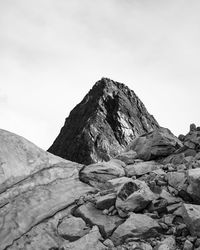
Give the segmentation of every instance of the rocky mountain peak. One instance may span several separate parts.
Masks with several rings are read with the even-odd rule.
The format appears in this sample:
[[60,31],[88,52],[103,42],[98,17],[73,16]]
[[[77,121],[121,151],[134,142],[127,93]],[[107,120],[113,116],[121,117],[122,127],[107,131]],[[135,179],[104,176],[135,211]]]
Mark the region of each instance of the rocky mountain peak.
[[86,164],[102,161],[106,161],[118,154],[135,138],[139,135],[149,132],[159,127],[158,123],[152,115],[150,115],[144,105],[134,92],[125,85],[107,78],[102,78],[100,81],[96,82],[94,86],[78,105],[71,111],[69,116],[66,120],[64,125],[60,133],[48,151],[54,154],[73,161]]

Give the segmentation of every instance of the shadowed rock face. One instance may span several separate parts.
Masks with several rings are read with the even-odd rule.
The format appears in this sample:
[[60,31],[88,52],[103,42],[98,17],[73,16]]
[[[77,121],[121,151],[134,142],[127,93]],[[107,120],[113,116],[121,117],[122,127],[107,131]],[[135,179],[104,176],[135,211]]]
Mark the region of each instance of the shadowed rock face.
[[99,81],[98,81],[80,103],[72,110],[63,127],[60,133],[48,151],[64,158],[81,163],[88,164],[100,161],[106,161],[120,153],[133,139],[139,135],[149,132],[159,127],[157,122],[152,115],[150,115],[144,105],[136,95],[135,93],[122,83],[115,82],[107,78],[103,78]]

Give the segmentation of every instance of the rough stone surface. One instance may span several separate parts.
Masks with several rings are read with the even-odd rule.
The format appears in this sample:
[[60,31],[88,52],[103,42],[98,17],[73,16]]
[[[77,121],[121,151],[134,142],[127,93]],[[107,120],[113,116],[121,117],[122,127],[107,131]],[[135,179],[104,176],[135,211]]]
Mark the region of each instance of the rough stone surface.
[[113,206],[115,205],[116,197],[117,197],[116,193],[109,193],[109,194],[98,197],[97,196],[96,203],[96,208],[104,210],[104,209],[108,209]]
[[115,230],[111,237],[111,239],[114,243],[115,245],[119,245],[123,243],[126,239],[135,237],[144,238],[152,237],[158,235],[158,230],[159,232],[160,228],[159,224],[155,220],[148,216],[147,215],[139,214],[132,213],[128,219]]
[[155,200],[155,196],[148,186],[147,186],[145,182],[138,180],[134,180],[126,182],[123,186],[122,186],[117,195],[116,203],[116,207],[119,213],[121,211],[125,213],[127,213],[131,211],[135,212],[139,212],[145,208],[154,198]]
[[136,95],[135,93],[122,83],[115,82],[107,78],[103,78],[96,83],[90,91],[84,98],[71,112],[59,134],[53,144],[49,149],[50,152],[69,160],[75,161],[80,163],[89,164],[100,161],[106,161],[117,155],[137,136],[151,131],[159,126],[157,122],[152,115],[150,115],[144,105]]
[[113,161],[98,163],[92,164],[84,167],[80,172],[80,180],[93,186],[99,188],[106,188],[109,186],[109,182],[108,184],[107,181],[115,178],[125,176],[125,172],[123,166],[123,162],[116,160],[117,161]]
[[200,205],[187,204],[183,204],[183,213],[182,215],[184,219],[185,224],[187,225],[191,233],[191,235],[200,237]]
[[181,141],[172,134],[169,129],[163,128],[159,128],[147,134],[141,136],[132,141],[129,147],[130,149],[137,152],[139,158],[146,161],[156,159],[160,157],[165,157],[171,154],[175,151],[180,147],[182,146],[182,145]]
[[[74,201],[87,192],[92,190],[92,188],[85,184],[79,181],[79,173],[80,165],[72,162],[67,161],[49,154],[39,149],[33,144],[21,137],[6,131],[0,131],[1,149],[0,154],[2,171],[1,172],[1,182],[3,187],[0,196],[0,229],[0,249],[3,250],[8,246],[12,245],[15,240],[18,239],[25,234],[36,225],[46,219],[52,216],[56,213],[74,203]],[[43,164],[43,159],[45,159],[45,164]]]
[[159,168],[160,166],[154,161],[149,161],[145,162],[140,162],[126,166],[125,171],[126,169],[127,176],[141,176]]
[[200,204],[200,168],[195,168],[197,169],[189,169],[187,173],[187,178],[189,185],[187,191],[192,198],[199,204]]
[[170,236],[166,238],[159,243],[159,245],[154,249],[157,250],[176,250],[176,242],[174,237],[172,236]]

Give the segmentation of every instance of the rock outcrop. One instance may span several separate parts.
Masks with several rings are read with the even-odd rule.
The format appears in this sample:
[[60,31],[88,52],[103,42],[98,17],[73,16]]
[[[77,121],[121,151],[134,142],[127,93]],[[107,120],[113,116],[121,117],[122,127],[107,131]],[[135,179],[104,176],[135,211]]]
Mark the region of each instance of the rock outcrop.
[[[129,144],[125,150],[112,158],[108,151],[103,151],[108,157],[109,161],[83,165],[69,161],[44,151],[25,139],[7,131],[0,130],[0,250],[135,250],[200,250],[200,244],[200,135],[198,126],[191,125],[189,134],[176,138],[168,129],[159,128],[155,124],[155,129],[134,139]],[[106,91],[108,91],[108,86],[122,86],[104,79]],[[115,97],[114,92],[110,92],[111,99]],[[101,87],[102,81],[95,88]],[[127,96],[131,95],[127,89]]]
[[63,158],[85,164],[89,164],[101,161],[107,161],[121,152],[132,140],[138,136],[151,131],[159,127],[157,122],[152,115],[150,115],[144,105],[136,95],[135,93],[122,83],[115,82],[107,78],[103,78],[96,83],[90,91],[78,105],[72,110],[63,127],[60,133],[48,151]]

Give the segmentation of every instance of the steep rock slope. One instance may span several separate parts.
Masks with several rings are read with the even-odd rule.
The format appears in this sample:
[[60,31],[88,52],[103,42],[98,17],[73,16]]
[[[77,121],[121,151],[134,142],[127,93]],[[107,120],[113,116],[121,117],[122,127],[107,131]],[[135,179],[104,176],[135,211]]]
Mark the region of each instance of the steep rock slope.
[[103,77],[100,81],[98,81],[84,98],[71,112],[58,136],[48,151],[63,158],[81,163],[88,164],[100,161],[106,161],[118,154],[135,138],[139,135],[149,132],[159,127],[157,122],[152,115],[150,115],[144,105],[132,90],[123,84],[111,80]]
[[[87,192],[93,190],[89,186],[79,181],[79,171],[81,165],[60,158],[44,151],[25,139],[10,132],[4,130],[0,130],[0,250],[6,249],[14,244],[16,240],[20,240],[27,233],[31,230],[35,230],[35,226],[40,224],[45,220],[52,217],[61,211],[70,207],[79,197]],[[44,241],[48,242],[49,248],[57,245],[54,234],[50,232],[45,235],[37,229],[33,238],[37,236],[41,238],[37,244],[31,248],[25,247],[24,239],[22,240],[23,246],[22,248],[15,246],[14,249],[45,249],[41,246],[45,245]]]

